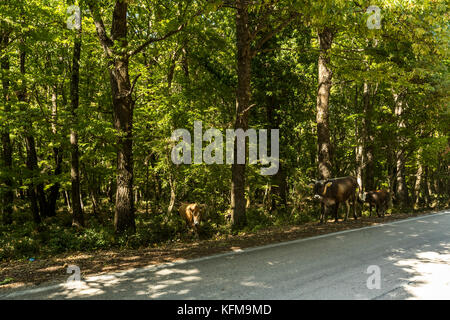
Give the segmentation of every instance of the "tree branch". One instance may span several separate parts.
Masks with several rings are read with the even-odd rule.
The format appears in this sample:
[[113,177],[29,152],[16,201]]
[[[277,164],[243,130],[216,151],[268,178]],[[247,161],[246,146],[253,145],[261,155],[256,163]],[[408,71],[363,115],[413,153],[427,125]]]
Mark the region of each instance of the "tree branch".
[[253,49],[251,54],[252,58],[256,55],[265,43],[269,40],[277,33],[284,29],[291,22],[300,15],[297,13],[291,13],[291,15],[276,28],[270,32],[256,45],[255,49]]
[[168,32],[168,33],[161,37],[157,38],[151,38],[144,42],[144,43],[134,50],[128,53],[128,56],[131,57],[137,54],[142,51],[149,45],[152,43],[164,40],[177,33],[181,31],[187,24],[187,22],[185,22],[185,23],[181,25],[176,29]]
[[88,1],[88,5],[94,19],[94,22],[99,39],[102,46],[105,52],[110,57],[113,53],[112,46],[113,48],[113,42],[108,36],[101,16],[96,2],[95,0],[90,0],[92,1]]

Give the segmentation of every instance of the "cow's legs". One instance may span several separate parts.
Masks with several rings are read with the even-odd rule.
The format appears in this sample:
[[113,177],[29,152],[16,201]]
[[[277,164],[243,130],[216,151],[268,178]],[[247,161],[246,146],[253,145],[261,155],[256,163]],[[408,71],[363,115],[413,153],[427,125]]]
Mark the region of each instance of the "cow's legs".
[[335,220],[335,222],[338,222],[338,212],[339,202],[336,202],[334,210]]
[[347,221],[350,210],[350,203],[348,199],[345,203],[346,203],[347,209],[347,210],[344,221]]
[[378,217],[380,217],[379,209],[380,205],[381,204],[376,204],[376,212]]
[[324,223],[325,209],[324,203],[321,203],[320,221],[321,225],[322,224]]
[[370,213],[369,216],[370,218],[372,215],[372,204],[370,201],[369,206]]

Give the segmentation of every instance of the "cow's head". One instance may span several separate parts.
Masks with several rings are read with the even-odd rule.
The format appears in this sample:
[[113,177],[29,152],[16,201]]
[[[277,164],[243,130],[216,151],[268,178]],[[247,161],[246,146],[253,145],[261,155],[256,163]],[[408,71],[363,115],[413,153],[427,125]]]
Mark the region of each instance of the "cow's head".
[[376,201],[377,195],[376,197],[377,193],[376,191],[370,191],[368,192],[364,192],[362,196],[362,200],[365,202],[372,202]]
[[190,208],[192,215],[192,221],[194,226],[197,227],[198,227],[202,219],[202,218],[206,216],[206,206],[207,205],[194,203],[195,204],[192,204]]
[[201,213],[199,205],[196,203],[192,205],[191,205],[190,209],[192,216],[192,222],[195,227],[196,227],[200,224],[201,218]]
[[327,190],[332,184],[332,182],[331,181],[323,180],[317,180],[309,185],[313,190],[314,195],[314,199],[319,200],[320,200],[326,195],[327,191]]

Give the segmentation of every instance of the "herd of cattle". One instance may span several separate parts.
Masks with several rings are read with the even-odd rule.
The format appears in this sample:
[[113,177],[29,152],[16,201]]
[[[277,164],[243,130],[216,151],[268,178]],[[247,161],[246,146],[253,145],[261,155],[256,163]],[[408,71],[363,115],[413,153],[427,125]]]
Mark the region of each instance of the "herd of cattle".
[[[313,189],[314,195],[314,199],[319,200],[321,204],[320,222],[324,223],[328,209],[332,208],[334,213],[336,223],[338,220],[338,209],[340,204],[346,202],[347,210],[344,220],[347,220],[351,205],[353,205],[353,215],[355,220],[357,219],[356,206],[356,202],[363,203],[368,203],[370,206],[370,217],[372,214],[372,208],[375,206],[378,217],[384,216],[386,210],[390,201],[390,195],[388,191],[384,190],[380,190],[365,192],[358,196],[357,191],[359,186],[356,178],[351,176],[332,179],[315,181],[308,186]],[[192,228],[197,235],[201,220],[206,217],[205,205],[194,203],[182,203],[179,209],[179,214],[185,221],[188,227]]]
[[[378,217],[384,216],[390,200],[390,195],[388,191],[384,190],[369,191],[362,194],[359,198],[356,191],[359,187],[356,177],[349,176],[339,178],[324,180],[319,180],[309,185],[313,190],[315,199],[320,201],[321,205],[321,211],[320,220],[323,224],[325,217],[327,208],[334,205],[334,210],[335,222],[338,222],[338,210],[340,203],[346,202],[347,208],[347,212],[344,220],[347,220],[350,209],[350,202],[353,206],[353,215],[355,220],[357,219],[356,208],[356,201],[362,203],[367,202],[370,206],[370,217],[372,214],[372,207],[375,206]],[[380,215],[380,208],[382,213]]]

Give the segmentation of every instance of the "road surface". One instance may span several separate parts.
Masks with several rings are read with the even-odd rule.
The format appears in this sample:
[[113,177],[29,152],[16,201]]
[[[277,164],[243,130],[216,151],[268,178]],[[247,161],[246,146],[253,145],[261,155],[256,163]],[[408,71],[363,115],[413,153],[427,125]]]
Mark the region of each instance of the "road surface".
[[4,292],[0,292],[0,299],[210,299],[358,299],[450,299],[450,211],[446,210],[436,214],[379,225],[249,249],[176,263],[153,266],[129,271],[89,277],[79,282],[71,282]]

